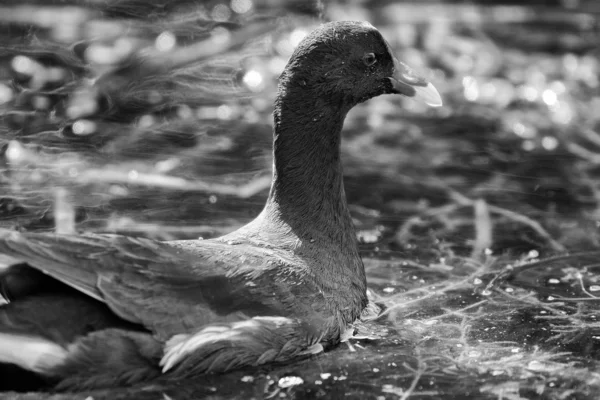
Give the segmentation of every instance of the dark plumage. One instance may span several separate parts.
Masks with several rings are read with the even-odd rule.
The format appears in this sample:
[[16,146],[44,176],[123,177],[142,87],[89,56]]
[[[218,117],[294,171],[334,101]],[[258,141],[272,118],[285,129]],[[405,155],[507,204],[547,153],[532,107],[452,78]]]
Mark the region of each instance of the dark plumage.
[[[381,33],[365,22],[333,22],[316,29],[298,46],[281,77],[275,108],[273,184],[265,207],[256,219],[233,233],[216,239],[166,242],[115,235],[57,235],[0,231],[0,253],[23,263],[12,266],[0,276],[1,290],[12,302],[0,308],[0,361],[32,370],[64,390],[128,384],[164,373],[181,376],[284,361],[321,351],[323,347],[336,344],[349,323],[356,319],[367,304],[365,275],[345,197],[340,160],[340,134],[346,114],[356,104],[382,94],[395,93],[421,98],[433,106],[441,103],[436,90],[395,59]],[[19,352],[11,350],[18,344]]]

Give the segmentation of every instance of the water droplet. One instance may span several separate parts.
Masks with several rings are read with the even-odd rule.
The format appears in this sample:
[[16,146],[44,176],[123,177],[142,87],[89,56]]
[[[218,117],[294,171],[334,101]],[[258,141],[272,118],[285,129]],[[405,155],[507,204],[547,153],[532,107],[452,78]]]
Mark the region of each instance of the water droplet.
[[479,285],[482,284],[482,280],[478,278],[475,278],[473,281],[474,286],[475,285]]
[[168,172],[179,166],[180,162],[181,161],[177,158],[173,157],[174,158],[165,159],[167,160],[158,161],[155,165],[156,170],[163,173]]
[[24,156],[25,152],[24,153],[24,149],[20,143],[14,140],[13,140],[9,142],[8,147],[5,153],[6,158],[11,162],[13,162],[17,161]]
[[514,292],[514,289],[510,287],[506,287],[508,288],[505,288],[505,292],[510,293]]
[[210,205],[211,204],[215,204],[216,203],[218,199],[216,195],[210,195],[208,200],[209,200]]
[[232,118],[233,112],[232,107],[231,107],[227,105],[222,105],[217,108],[216,113],[218,118],[222,120],[229,120]]
[[303,379],[297,376],[285,376],[287,377],[282,377],[278,382],[278,386],[281,388],[287,388],[299,385],[304,383]]
[[299,45],[300,42],[305,38],[308,33],[305,29],[295,29],[290,35],[290,42],[293,48],[294,48]]
[[548,283],[551,284],[559,284],[560,282],[560,280],[556,278],[550,278],[549,280],[548,278]]
[[128,174],[128,178],[131,180],[136,180],[139,176],[139,175],[138,171],[134,170],[131,170]]
[[177,116],[180,118],[184,119],[188,119],[193,117],[193,112],[191,108],[189,106],[185,105],[180,105],[177,109]]
[[89,135],[95,133],[97,129],[97,124],[93,121],[83,119],[77,121],[73,124],[71,129],[73,134],[83,136]]
[[212,39],[216,44],[220,44],[225,43],[229,41],[231,37],[231,32],[226,28],[222,26],[221,26],[214,28],[211,33]]
[[84,56],[88,62],[96,64],[109,64],[114,63],[118,60],[119,56],[115,51],[113,47],[105,45],[99,44],[93,44],[86,48]]
[[155,42],[155,46],[157,50],[165,52],[171,50],[176,46],[177,38],[172,32],[168,31],[164,31],[156,38]]
[[13,97],[13,93],[12,89],[8,86],[0,83],[0,104],[3,104],[9,102]]
[[538,257],[539,257],[539,252],[536,250],[530,250],[527,256],[527,258],[531,258],[534,259]]
[[542,94],[542,98],[543,102],[547,104],[548,106],[552,106],[556,104],[558,102],[558,98],[556,93],[553,90],[549,89],[545,89]]
[[211,12],[211,16],[215,21],[222,22],[229,20],[231,16],[231,10],[227,5],[223,4],[218,4],[213,7],[213,8]]
[[13,70],[19,73],[26,75],[32,75],[37,72],[40,66],[37,62],[26,56],[18,55],[13,58],[11,64]]
[[231,9],[235,12],[239,14],[243,14],[251,10],[253,6],[253,2],[250,0],[232,0],[231,3]]
[[520,89],[521,94],[524,99],[530,102],[534,102],[538,99],[539,95],[538,91],[535,87],[531,86],[522,86]]
[[479,97],[479,86],[476,80],[472,76],[467,76],[462,79],[464,97],[469,101],[476,101]]
[[532,360],[527,366],[528,369],[533,370],[538,370],[538,371],[543,369],[543,363],[539,361],[535,360]]
[[531,140],[527,140],[522,143],[522,148],[526,151],[531,151],[535,149],[536,147],[536,143],[533,141]]
[[600,291],[600,285],[592,285],[589,287],[589,291],[593,292],[598,291]]
[[391,287],[387,287],[383,289],[383,292],[387,293],[391,293],[395,291],[395,288]]
[[251,91],[258,92],[264,87],[263,82],[263,77],[261,73],[255,70],[249,70],[243,77],[243,81]]
[[484,296],[489,296],[493,293],[489,290],[484,290],[480,293]]
[[250,383],[254,381],[254,377],[252,376],[246,375],[248,376],[243,376],[241,379],[241,381],[246,383]]
[[138,119],[138,126],[145,128],[145,127],[149,127],[153,125],[155,121],[155,119],[152,115],[146,114],[148,115],[144,115]]

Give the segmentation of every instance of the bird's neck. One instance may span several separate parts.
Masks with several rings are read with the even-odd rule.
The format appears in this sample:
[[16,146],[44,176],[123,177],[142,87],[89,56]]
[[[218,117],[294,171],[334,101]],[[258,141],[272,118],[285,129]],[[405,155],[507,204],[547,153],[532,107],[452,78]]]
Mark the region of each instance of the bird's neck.
[[322,229],[323,225],[350,221],[344,190],[342,168],[340,160],[340,150],[341,132],[345,115],[332,112],[330,108],[311,98],[311,102],[297,105],[286,102],[279,103],[274,114],[275,123],[274,132],[274,160],[273,181],[267,204],[278,217],[288,220],[298,219],[299,229],[304,230],[314,226]]
[[355,230],[348,210],[344,188],[340,152],[341,131],[348,108],[320,103],[318,99],[298,93],[288,93],[280,91],[274,114],[274,166],[272,187],[265,207],[260,215],[245,228],[261,241],[288,250],[304,261],[318,281],[324,293],[329,293],[333,299],[343,294],[343,299],[335,300],[336,308],[346,310],[344,319],[357,317],[356,313],[366,305],[366,282],[363,263],[359,255]]
[[[315,241],[332,240],[348,248],[356,248],[354,230],[348,210],[344,188],[340,152],[341,132],[346,112],[340,113],[339,107],[333,107],[306,93],[280,92],[274,114],[274,166],[272,187],[263,213],[265,218],[270,224],[287,226],[300,240]],[[341,237],[347,234],[353,238]]]

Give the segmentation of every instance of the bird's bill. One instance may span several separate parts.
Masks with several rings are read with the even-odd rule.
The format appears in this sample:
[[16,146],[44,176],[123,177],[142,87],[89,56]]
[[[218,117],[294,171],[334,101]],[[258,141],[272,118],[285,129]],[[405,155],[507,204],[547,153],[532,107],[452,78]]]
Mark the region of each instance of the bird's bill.
[[394,58],[394,70],[393,75],[389,79],[396,93],[402,94],[423,102],[428,105],[434,107],[438,107],[442,106],[442,100],[440,95],[436,88],[432,84],[422,77],[416,74],[410,67]]

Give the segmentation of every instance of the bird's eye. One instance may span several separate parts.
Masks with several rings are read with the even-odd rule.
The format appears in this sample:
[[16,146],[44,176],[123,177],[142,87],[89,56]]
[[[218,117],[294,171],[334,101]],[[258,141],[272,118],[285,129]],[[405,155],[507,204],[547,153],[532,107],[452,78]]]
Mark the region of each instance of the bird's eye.
[[370,66],[374,65],[377,61],[376,55],[373,53],[366,53],[363,57],[363,61],[366,66]]

